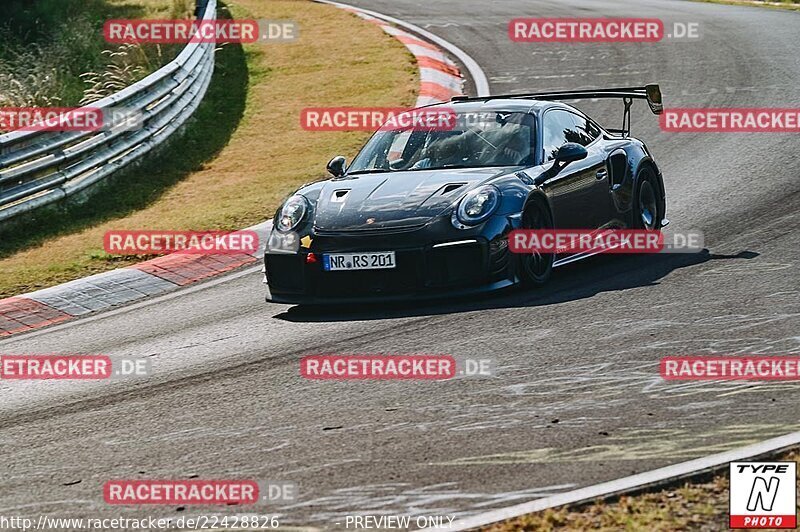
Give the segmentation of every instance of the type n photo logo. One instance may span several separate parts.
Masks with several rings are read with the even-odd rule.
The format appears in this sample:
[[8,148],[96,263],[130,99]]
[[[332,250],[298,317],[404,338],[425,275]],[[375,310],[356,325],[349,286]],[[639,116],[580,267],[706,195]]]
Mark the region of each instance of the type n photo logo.
[[744,528],[795,529],[797,525],[797,482],[795,462],[730,462],[730,528]]

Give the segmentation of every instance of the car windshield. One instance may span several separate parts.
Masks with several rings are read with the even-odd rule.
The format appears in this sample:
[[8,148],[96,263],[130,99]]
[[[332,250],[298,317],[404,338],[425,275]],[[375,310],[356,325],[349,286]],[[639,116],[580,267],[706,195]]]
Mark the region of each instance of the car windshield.
[[450,128],[381,129],[371,138],[354,160],[347,172],[349,174],[458,168],[529,165],[533,164],[534,129],[533,115],[521,112],[481,112],[477,113],[452,113],[455,118]]

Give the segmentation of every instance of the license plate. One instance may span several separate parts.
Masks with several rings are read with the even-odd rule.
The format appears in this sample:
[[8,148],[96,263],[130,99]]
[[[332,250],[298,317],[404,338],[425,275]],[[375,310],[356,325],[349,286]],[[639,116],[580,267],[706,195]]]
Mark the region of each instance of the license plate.
[[323,270],[328,271],[360,270],[383,269],[391,269],[396,267],[395,260],[395,252],[392,251],[388,252],[345,253],[333,254],[323,254]]

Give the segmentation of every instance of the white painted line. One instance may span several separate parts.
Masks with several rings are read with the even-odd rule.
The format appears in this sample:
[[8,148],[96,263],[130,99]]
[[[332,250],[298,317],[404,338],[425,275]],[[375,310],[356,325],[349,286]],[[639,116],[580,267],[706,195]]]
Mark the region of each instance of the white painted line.
[[374,11],[359,8],[346,4],[329,0],[314,0],[314,1],[357,11],[410,30],[415,33],[440,46],[446,50],[461,61],[467,69],[475,85],[478,96],[486,96],[490,95],[488,80],[484,72],[475,60],[468,54],[450,42],[416,25]]
[[[456,521],[448,528],[449,532],[464,531],[551,508],[594,500],[598,498],[621,494],[637,489],[650,487],[670,481],[679,480],[700,473],[712,471],[732,461],[739,461],[764,455],[787,449],[800,444],[800,432],[796,432],[744,447],[622,478],[508,507],[479,514],[471,517]],[[421,529],[430,532],[436,529]]]

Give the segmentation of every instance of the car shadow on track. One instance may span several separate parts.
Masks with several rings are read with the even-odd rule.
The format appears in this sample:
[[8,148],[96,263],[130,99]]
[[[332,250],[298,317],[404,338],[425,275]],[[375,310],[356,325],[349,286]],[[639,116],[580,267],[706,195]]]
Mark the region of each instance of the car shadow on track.
[[546,306],[588,298],[603,292],[621,291],[658,284],[659,280],[675,270],[717,260],[750,260],[760,255],[756,252],[743,251],[733,255],[714,254],[705,249],[699,253],[687,254],[619,255],[602,255],[556,269],[549,284],[534,290],[525,290],[513,288],[488,294],[398,303],[373,303],[319,306],[295,306],[273,317],[292,322],[320,322],[357,321],[429,316],[491,309]]

